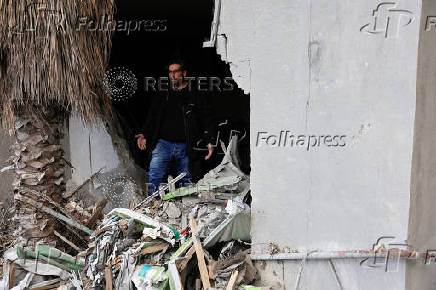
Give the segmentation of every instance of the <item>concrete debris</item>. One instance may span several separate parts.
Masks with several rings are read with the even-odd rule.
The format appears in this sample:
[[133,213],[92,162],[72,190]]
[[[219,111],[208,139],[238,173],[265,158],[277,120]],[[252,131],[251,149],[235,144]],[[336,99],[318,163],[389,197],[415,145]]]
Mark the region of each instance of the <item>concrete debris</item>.
[[251,283],[257,279],[257,273],[249,257],[249,248],[238,240],[250,241],[250,206],[245,203],[249,189],[249,178],[234,165],[235,156],[232,147],[236,145],[235,139],[230,145],[223,161],[219,166],[210,172],[194,188],[183,188],[167,193],[173,186],[162,188],[157,193],[163,199],[148,198],[133,209],[117,208],[108,213],[92,235],[87,263],[86,276],[94,288],[119,289],[193,289],[199,280],[203,288],[226,289],[230,279],[234,289],[241,285]]
[[173,203],[166,203],[166,208],[164,208],[165,213],[167,214],[169,218],[175,219],[180,217],[182,213],[181,214],[181,210]]
[[45,206],[41,203],[34,201],[34,200],[19,194],[15,194],[14,199],[18,200],[33,206],[48,214],[53,216],[53,217],[62,221],[88,234],[91,234],[92,232],[90,229],[74,220],[67,217]]
[[[16,228],[13,219],[15,213],[15,209],[10,198],[5,201],[0,203],[0,258],[2,258],[6,250],[14,246],[14,236],[13,234]],[[0,259],[0,264],[3,264],[4,259]],[[0,272],[0,277],[2,274]]]
[[[7,289],[84,289],[80,273],[85,267],[86,250],[90,234],[94,232],[94,228],[100,224],[101,208],[101,202],[94,205],[86,205],[84,201],[74,200],[58,199],[44,191],[17,185],[14,197],[15,202],[21,202],[18,211],[10,222],[9,231],[14,231],[13,238],[8,245],[5,240],[4,246],[8,248],[3,255],[3,278],[0,282],[0,290]],[[18,172],[29,179],[34,178],[38,179],[44,174],[23,170]],[[60,171],[54,171],[46,170],[44,176],[56,177],[60,176]],[[52,149],[47,146],[46,151]]]
[[[237,140],[235,136],[229,144],[224,158],[220,165],[208,173],[194,187],[175,189],[173,184],[182,177],[173,178],[168,186],[159,189],[153,196],[127,208],[115,208],[102,217],[102,211],[106,204],[105,199],[92,206],[86,205],[81,201],[70,201],[62,208],[53,202],[46,206],[46,202],[33,200],[19,195],[16,198],[63,223],[68,227],[68,232],[59,231],[51,221],[36,229],[29,227],[28,232],[36,233],[44,232],[57,238],[71,251],[78,254],[74,257],[56,248],[56,243],[36,244],[33,248],[24,244],[17,245],[5,254],[4,278],[0,283],[0,289],[19,289],[40,287],[42,289],[70,289],[142,289],[146,290],[161,289],[192,289],[202,287],[206,289],[258,289],[247,285],[258,279],[257,272],[249,257],[249,247],[250,235],[249,179],[237,166],[235,150]],[[74,191],[66,196],[73,197]],[[77,236],[71,239],[72,232]],[[87,247],[82,244],[85,240]],[[155,197],[161,197],[158,201]]]
[[239,240],[248,241],[250,238],[250,211],[244,211],[234,215],[230,215],[204,239],[204,246],[207,248],[214,246],[217,242],[223,242],[233,240]]
[[75,271],[84,268],[84,259],[79,257],[75,258],[56,249],[46,245],[38,244],[35,252],[17,245],[4,253],[3,278],[0,282],[0,289],[37,289],[41,287],[46,287],[40,289],[54,289],[61,285],[61,282],[68,283],[71,277],[71,273]]

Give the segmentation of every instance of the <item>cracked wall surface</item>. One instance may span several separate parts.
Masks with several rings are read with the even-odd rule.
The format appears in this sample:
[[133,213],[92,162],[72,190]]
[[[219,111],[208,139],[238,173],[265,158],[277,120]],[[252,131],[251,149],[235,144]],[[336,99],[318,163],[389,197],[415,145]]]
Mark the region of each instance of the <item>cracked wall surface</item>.
[[[233,76],[240,87],[250,94],[251,106],[251,141],[252,235],[254,252],[266,253],[268,243],[273,242],[282,248],[301,251],[326,251],[370,249],[379,237],[386,235],[396,236],[396,241],[403,242],[407,238],[414,117],[415,112],[417,60],[421,1],[404,0],[397,6],[414,16],[410,24],[400,23],[397,33],[372,33],[360,28],[373,21],[373,12],[380,3],[376,1],[342,1],[338,0],[298,1],[222,0],[217,42],[217,53],[230,64]],[[359,267],[359,260],[339,260],[336,265],[343,289],[405,289],[405,268],[403,262],[395,273],[386,274],[382,270]],[[341,147],[316,146],[307,150],[305,146],[281,146],[275,143],[258,142],[259,136],[280,136],[282,130],[305,136],[346,135],[346,145]],[[327,262],[308,263],[302,289],[340,289]],[[264,282],[295,287],[300,262],[269,262],[266,267],[278,267],[273,271],[263,270]],[[381,18],[392,12],[381,7],[378,13]]]
[[[7,200],[12,201],[13,199],[13,190],[12,186],[13,178],[13,170],[8,170],[0,173],[0,201],[3,202]],[[11,146],[14,144],[14,138],[10,136],[2,130],[0,133],[0,158],[2,166],[0,166],[0,170],[3,166],[12,154]]]
[[[250,93],[251,87],[251,69],[250,60],[254,43],[254,34],[255,21],[250,17],[244,17],[244,21],[238,22],[238,25],[233,25],[235,20],[239,18],[242,15],[252,14],[252,6],[251,1],[241,0],[236,6],[230,1],[222,1],[216,44],[217,53],[220,54],[222,60],[229,64],[233,79],[246,94]],[[240,35],[244,35],[244,37],[240,37]]]
[[[146,176],[145,171],[137,166],[130,154],[125,140],[119,136],[115,127],[116,123],[106,125],[102,121],[92,128],[87,128],[78,118],[71,116],[69,122],[69,153],[73,167],[70,180],[68,181],[67,186],[70,190],[76,186],[80,185],[93,174],[100,170],[102,171],[96,178],[92,186],[88,186],[87,189],[90,201],[93,202],[100,200],[109,195],[109,191],[116,190],[117,184],[121,184],[129,190],[118,193],[110,199],[106,210],[113,208],[122,206],[129,207],[130,201],[141,196],[145,187]],[[108,133],[108,128],[113,129]],[[121,196],[125,194],[125,198]],[[132,188],[130,184],[134,185]]]

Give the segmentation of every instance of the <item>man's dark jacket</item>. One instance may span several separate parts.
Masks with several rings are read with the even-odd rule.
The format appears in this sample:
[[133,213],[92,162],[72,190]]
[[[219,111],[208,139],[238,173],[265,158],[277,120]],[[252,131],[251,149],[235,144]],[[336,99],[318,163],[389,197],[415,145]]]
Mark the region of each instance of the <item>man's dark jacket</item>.
[[[185,88],[187,91],[180,100],[180,104],[182,109],[187,147],[187,154],[190,160],[195,160],[200,156],[200,152],[193,147],[204,146],[209,143],[215,144],[216,140],[216,128],[212,110],[207,100],[206,94],[202,92],[192,90]],[[151,159],[151,153],[155,147],[159,138],[159,134],[166,103],[168,100],[169,91],[156,95],[151,105],[146,122],[140,133],[146,138],[147,165]]]

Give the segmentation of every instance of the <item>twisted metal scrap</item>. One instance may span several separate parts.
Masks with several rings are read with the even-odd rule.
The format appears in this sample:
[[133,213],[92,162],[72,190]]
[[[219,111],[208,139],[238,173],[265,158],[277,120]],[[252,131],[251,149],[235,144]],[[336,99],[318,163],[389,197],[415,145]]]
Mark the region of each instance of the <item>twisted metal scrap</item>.
[[110,99],[103,89],[102,82],[108,61],[111,44],[111,30],[92,29],[79,23],[99,23],[103,17],[112,17],[114,12],[114,0],[18,0],[0,0],[0,69],[0,115],[4,129],[13,129],[13,121],[17,108],[21,105],[39,105],[56,104],[63,110],[77,112],[86,124],[92,124],[100,116],[110,114]]

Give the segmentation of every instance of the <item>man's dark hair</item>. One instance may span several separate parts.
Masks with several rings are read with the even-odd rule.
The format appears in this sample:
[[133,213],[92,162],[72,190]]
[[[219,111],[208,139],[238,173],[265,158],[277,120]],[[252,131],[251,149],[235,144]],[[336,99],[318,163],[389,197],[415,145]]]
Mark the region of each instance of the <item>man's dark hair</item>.
[[188,66],[186,60],[185,60],[181,58],[174,58],[169,60],[167,65],[166,68],[168,70],[169,70],[169,66],[173,64],[179,64],[182,71],[186,71]]

